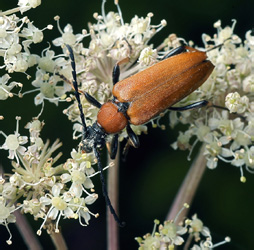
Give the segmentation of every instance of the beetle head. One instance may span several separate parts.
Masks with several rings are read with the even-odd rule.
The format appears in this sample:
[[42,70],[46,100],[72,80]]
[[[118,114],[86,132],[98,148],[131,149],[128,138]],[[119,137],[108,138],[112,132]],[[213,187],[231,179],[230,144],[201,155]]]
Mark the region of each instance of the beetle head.
[[93,126],[88,126],[87,129],[86,133],[82,142],[83,143],[82,148],[86,153],[90,153],[91,152],[96,148],[100,148],[104,147],[105,143],[106,134],[105,133],[98,123],[97,122],[92,125]]

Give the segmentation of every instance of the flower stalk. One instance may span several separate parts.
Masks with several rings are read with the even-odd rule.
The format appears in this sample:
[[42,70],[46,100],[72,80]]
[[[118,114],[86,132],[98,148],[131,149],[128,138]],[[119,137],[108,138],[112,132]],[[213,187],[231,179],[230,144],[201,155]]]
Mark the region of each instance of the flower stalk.
[[21,214],[19,210],[18,210],[14,212],[14,213],[16,217],[16,225],[26,244],[29,249],[38,250],[39,250],[43,249],[39,241],[31,227],[26,218],[23,214]]
[[[110,159],[109,153],[108,156],[108,165],[114,164],[113,167],[109,168],[107,178],[107,184],[108,194],[110,198],[111,202],[111,203],[117,214],[118,214],[119,194],[119,162],[120,164],[119,150],[118,152],[115,159],[114,160]],[[119,226],[115,220],[108,207],[107,208],[107,249],[116,250],[120,249],[119,248]]]
[[50,235],[51,239],[54,244],[56,248],[57,249],[66,250],[68,249],[64,238],[62,234],[60,233],[62,232],[54,233],[56,232],[52,232]]
[[[206,168],[206,159],[204,153],[205,149],[205,145],[203,145],[200,149],[200,150],[196,158],[190,168],[177,194],[174,200],[173,204],[168,213],[166,217],[166,220],[170,220],[170,219],[174,218],[185,202],[186,203],[190,205],[191,205],[192,202],[200,182],[202,178]],[[176,222],[182,221],[184,217],[185,218],[188,211],[186,208],[178,217]]]

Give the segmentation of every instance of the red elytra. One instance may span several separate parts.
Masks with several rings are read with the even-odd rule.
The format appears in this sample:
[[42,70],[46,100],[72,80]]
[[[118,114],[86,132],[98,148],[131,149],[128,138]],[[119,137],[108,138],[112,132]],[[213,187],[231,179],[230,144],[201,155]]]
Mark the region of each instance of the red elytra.
[[114,103],[110,101],[104,104],[99,111],[97,119],[98,124],[104,129],[106,133],[118,133],[126,127],[128,119],[130,124],[139,125],[144,124],[162,112],[187,96],[203,84],[210,75],[214,68],[214,66],[207,58],[206,53],[190,47],[186,46],[184,47],[189,51],[175,55],[159,62],[148,68],[115,84],[112,92],[115,97],[117,102],[130,103],[126,113],[127,114],[127,118],[122,112],[118,111],[117,107]]

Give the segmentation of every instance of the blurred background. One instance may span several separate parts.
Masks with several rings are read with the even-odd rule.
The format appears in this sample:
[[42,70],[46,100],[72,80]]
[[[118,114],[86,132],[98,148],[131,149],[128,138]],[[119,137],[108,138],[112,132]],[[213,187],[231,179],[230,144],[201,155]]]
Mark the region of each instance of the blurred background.
[[[159,219],[162,223],[180,186],[191,164],[187,159],[188,152],[174,151],[170,145],[176,140],[180,127],[174,130],[169,128],[167,115],[164,121],[167,130],[153,129],[149,126],[149,134],[140,136],[141,147],[137,149],[131,149],[125,163],[121,162],[120,171],[120,216],[126,223],[126,227],[120,229],[120,249],[137,249],[138,245],[134,238],[152,231],[154,219]],[[219,249],[254,249],[253,230],[254,218],[253,214],[254,198],[254,175],[246,174],[247,182],[244,184],[240,183],[240,174],[239,169],[219,162],[217,169],[212,171],[207,169],[197,193],[190,211],[189,216],[197,213],[199,217],[211,231],[214,243],[222,240],[227,236],[231,237],[231,243],[223,246]],[[175,33],[180,37],[193,41],[198,45],[202,46],[201,35],[205,33],[212,35],[217,31],[213,28],[213,23],[220,19],[223,27],[232,25],[232,19],[236,19],[237,23],[234,33],[244,39],[246,31],[254,28],[254,19],[253,15],[254,1],[244,0],[204,1],[200,0],[178,1],[169,1],[163,0],[151,1],[121,0],[120,5],[125,23],[129,22],[134,15],[146,16],[148,12],[153,12],[152,24],[159,24],[162,19],[166,19],[168,25],[151,41],[157,46],[171,33]],[[87,28],[87,23],[94,21],[93,12],[101,13],[101,1],[74,0],[70,1],[52,0],[50,1],[42,1],[42,6],[24,13],[31,19],[38,28],[42,28],[50,24],[54,24],[54,30],[44,32],[45,38],[43,43],[37,46],[38,52],[48,46],[46,42],[60,36],[53,18],[57,15],[61,17],[60,22],[62,29],[68,22],[72,25],[75,33],[80,33],[83,28]],[[100,192],[100,186],[99,175],[93,179],[100,197],[90,209],[100,213],[100,218],[92,219],[88,227],[81,227],[77,221],[69,220],[61,220],[62,231],[68,245],[69,249],[106,249],[105,210],[105,201]],[[42,139],[50,138],[51,142],[60,137],[64,146],[60,149],[63,153],[62,162],[69,157],[70,150],[77,145],[77,141],[72,141],[72,125],[61,111],[67,106],[60,102],[60,109],[53,104],[46,102],[42,118],[47,123],[42,132]],[[5,116],[4,120],[0,122],[0,129],[7,134],[15,130],[15,116],[19,115],[23,118],[20,123],[21,131],[28,121],[39,113],[40,108],[33,105],[34,94],[30,94],[21,99],[13,98],[0,103],[0,114]],[[8,237],[5,227],[0,227],[0,249],[27,249],[14,225],[9,225],[13,235],[13,245],[8,247],[5,241]],[[45,249],[54,249],[53,244],[44,230],[39,240]],[[6,160],[7,152],[0,150],[0,161],[7,172],[11,164]],[[1,1],[0,9],[5,10],[16,7],[16,1]],[[105,11],[117,11],[113,2],[108,0]],[[36,233],[41,223],[30,220]],[[25,81],[25,75],[19,74],[17,81]],[[85,45],[90,39],[84,39]],[[192,161],[195,157],[195,151],[192,156]],[[1,136],[0,143],[4,143]]]

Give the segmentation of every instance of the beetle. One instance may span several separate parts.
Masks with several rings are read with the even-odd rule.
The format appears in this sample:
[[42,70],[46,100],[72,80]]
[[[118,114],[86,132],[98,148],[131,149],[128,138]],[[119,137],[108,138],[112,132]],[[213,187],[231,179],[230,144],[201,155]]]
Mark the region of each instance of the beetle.
[[[106,143],[106,139],[109,134],[113,134],[113,138],[111,144],[110,156],[113,160],[117,154],[118,140],[118,133],[126,128],[127,133],[131,144],[135,147],[139,147],[140,143],[138,138],[131,128],[129,124],[138,125],[145,124],[153,118],[157,116],[166,109],[181,111],[206,106],[209,102],[204,100],[182,107],[173,107],[171,106],[183,99],[203,84],[213,71],[214,66],[207,58],[207,53],[185,45],[180,46],[174,49],[164,56],[161,61],[123,80],[119,81],[120,71],[120,62],[115,65],[112,72],[113,90],[112,89],[113,98],[102,105],[93,97],[89,94],[78,89],[75,61],[72,48],[68,45],[66,45],[71,60],[72,72],[73,77],[72,82],[78,104],[83,129],[82,134],[82,150],[88,153],[93,151],[98,162],[98,167],[102,184],[102,189],[106,203],[115,219],[120,226],[125,225],[120,220],[111,204],[106,188],[102,170],[102,166],[99,149],[103,148]],[[86,126],[85,117],[80,100],[80,94],[84,94],[87,101],[99,109],[96,122],[90,126]]]

